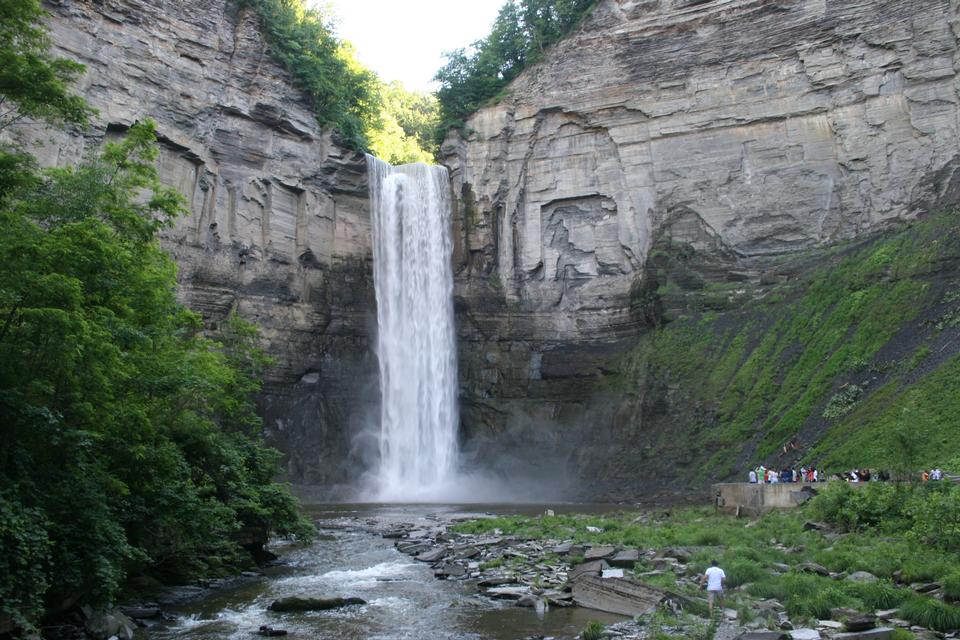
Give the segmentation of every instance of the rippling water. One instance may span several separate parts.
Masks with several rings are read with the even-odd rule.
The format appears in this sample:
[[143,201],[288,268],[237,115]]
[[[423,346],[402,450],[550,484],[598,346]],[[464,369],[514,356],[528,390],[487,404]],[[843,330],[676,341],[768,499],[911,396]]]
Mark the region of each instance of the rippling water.
[[[286,565],[270,569],[262,577],[246,578],[186,604],[165,608],[177,616],[177,622],[151,633],[154,638],[234,639],[251,637],[262,624],[289,631],[289,638],[319,638],[391,640],[400,639],[485,639],[503,640],[541,636],[573,638],[593,619],[608,623],[624,618],[580,608],[554,608],[543,614],[485,598],[466,582],[435,580],[429,564],[418,562],[396,551],[392,541],[368,530],[351,527],[359,519],[369,523],[416,522],[430,527],[458,512],[457,507],[347,505],[312,508],[311,513],[337,528],[322,530],[334,539],[316,541],[310,547],[281,550]],[[272,601],[287,596],[318,597],[361,597],[369,604],[336,610],[281,615],[266,610]],[[500,511],[518,511],[515,506]]]

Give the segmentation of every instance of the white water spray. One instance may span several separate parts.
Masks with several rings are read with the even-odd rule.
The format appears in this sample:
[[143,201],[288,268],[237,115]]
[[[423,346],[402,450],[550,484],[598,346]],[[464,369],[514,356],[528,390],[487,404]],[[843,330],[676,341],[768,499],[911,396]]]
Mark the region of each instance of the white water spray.
[[457,455],[456,345],[453,318],[449,188],[446,168],[416,164],[395,167],[368,155],[367,162],[371,208],[375,289],[377,304],[381,407],[380,458],[375,498],[384,501],[429,501],[449,494],[456,473]]

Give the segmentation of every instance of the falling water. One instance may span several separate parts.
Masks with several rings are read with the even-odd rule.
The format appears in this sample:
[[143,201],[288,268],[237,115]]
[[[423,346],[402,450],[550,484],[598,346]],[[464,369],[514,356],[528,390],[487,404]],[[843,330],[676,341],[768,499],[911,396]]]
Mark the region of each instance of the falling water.
[[457,454],[456,349],[453,319],[449,189],[446,168],[416,164],[395,167],[367,155],[373,236],[374,277],[377,305],[381,402],[380,457],[376,495],[382,501],[414,501],[438,499],[448,492],[455,472]]

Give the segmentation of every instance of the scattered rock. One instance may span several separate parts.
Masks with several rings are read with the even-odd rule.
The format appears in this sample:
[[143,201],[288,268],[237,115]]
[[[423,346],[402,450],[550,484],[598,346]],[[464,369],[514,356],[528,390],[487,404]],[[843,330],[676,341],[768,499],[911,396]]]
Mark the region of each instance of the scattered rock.
[[510,586],[494,587],[486,590],[486,595],[499,599],[519,599],[526,595],[530,594],[530,590],[527,586]]
[[790,631],[789,635],[792,640],[820,640],[821,636],[818,630],[807,628],[802,628]]
[[846,579],[856,582],[875,582],[878,580],[877,576],[865,571],[857,571],[849,575],[848,575]]
[[610,566],[628,569],[632,569],[639,560],[639,551],[636,549],[625,549],[620,551],[607,560]]
[[889,620],[895,617],[899,610],[900,609],[890,609],[888,610],[878,610],[876,613],[877,618],[881,620]]
[[790,640],[790,635],[781,631],[765,631],[749,631],[742,634],[736,640]]
[[823,566],[813,562],[804,562],[797,565],[796,569],[802,572],[815,573],[824,576],[830,576],[830,571]]
[[892,636],[893,628],[877,628],[864,631],[834,634],[833,640],[889,640]]
[[838,630],[843,629],[844,625],[840,622],[832,620],[818,620],[818,627],[828,629],[834,630]]
[[820,531],[829,530],[829,526],[824,523],[811,521],[806,521],[803,525],[803,529],[809,531]]
[[447,552],[445,548],[441,547],[432,550],[423,552],[414,557],[416,560],[429,563],[438,561],[446,556]]
[[277,612],[297,612],[334,609],[354,605],[364,605],[368,603],[364,600],[356,597],[339,598],[311,598],[290,597],[280,599],[275,601],[269,606],[269,610]]
[[861,614],[847,618],[844,622],[844,627],[846,631],[864,631],[872,629],[876,627],[876,623],[877,617],[873,614]]
[[275,629],[265,625],[259,627],[257,634],[263,636],[272,637],[287,636],[289,631],[281,629]]
[[130,618],[137,619],[147,619],[160,618],[162,613],[160,608],[157,606],[122,606],[118,608],[120,612]]
[[930,583],[920,584],[912,587],[915,592],[920,593],[927,593],[935,591],[943,586],[937,582],[932,582]]
[[597,560],[595,561],[582,563],[574,567],[569,573],[568,580],[572,582],[576,580],[581,576],[586,575],[595,575],[599,576],[603,570],[608,568],[609,566],[605,560]]
[[85,607],[84,612],[86,616],[84,627],[88,635],[96,640],[106,640],[111,637],[115,637],[121,640],[133,640],[134,632],[137,627],[135,622],[118,610],[103,612],[90,611],[89,607]]
[[588,561],[599,559],[604,559],[614,555],[616,552],[616,548],[612,546],[600,546],[598,547],[590,547],[584,554],[584,559]]

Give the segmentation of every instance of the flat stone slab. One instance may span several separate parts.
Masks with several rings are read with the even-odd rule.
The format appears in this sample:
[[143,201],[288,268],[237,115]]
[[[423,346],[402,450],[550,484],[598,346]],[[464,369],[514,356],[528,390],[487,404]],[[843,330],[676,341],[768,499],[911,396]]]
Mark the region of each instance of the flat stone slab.
[[485,594],[491,597],[501,599],[510,599],[517,600],[526,595],[530,595],[530,590],[527,586],[512,586],[494,587],[486,590]]
[[636,549],[626,549],[617,553],[607,560],[612,567],[618,567],[628,569],[632,569],[639,560],[639,551]]
[[416,560],[424,562],[434,562],[441,559],[446,556],[447,552],[445,548],[439,548],[421,553],[415,557]]
[[616,554],[616,548],[612,546],[601,546],[597,547],[592,547],[585,552],[583,557],[586,561],[607,558]]
[[596,560],[591,562],[587,562],[577,565],[570,571],[568,579],[574,581],[583,575],[597,575],[610,566],[603,560]]
[[819,640],[822,638],[818,630],[806,628],[793,630],[788,632],[791,639],[794,640]]
[[581,575],[574,582],[572,592],[574,602],[579,606],[633,617],[651,611],[662,603],[667,597],[666,591],[623,578],[612,578],[606,579],[590,575]]
[[889,640],[892,636],[893,628],[882,627],[863,631],[833,634],[833,640]]

